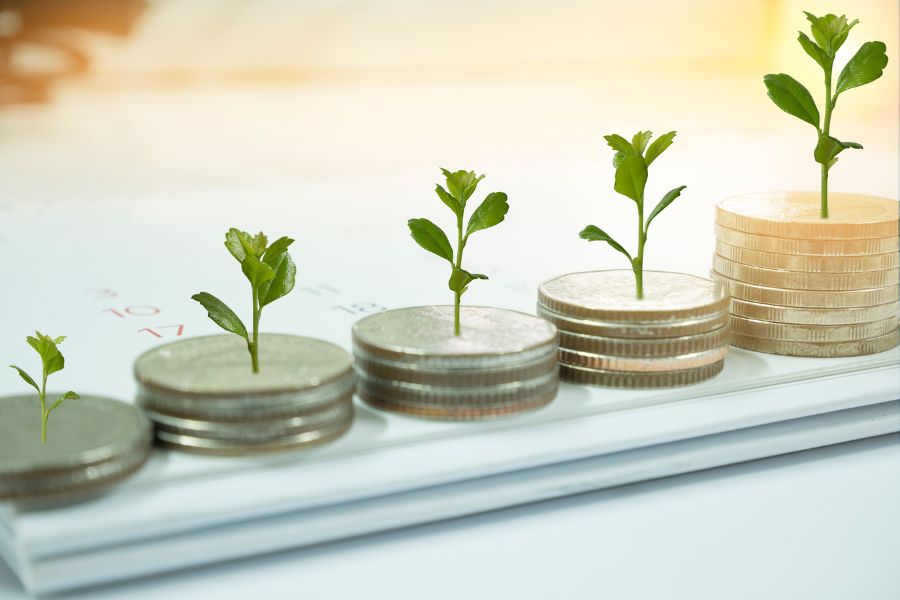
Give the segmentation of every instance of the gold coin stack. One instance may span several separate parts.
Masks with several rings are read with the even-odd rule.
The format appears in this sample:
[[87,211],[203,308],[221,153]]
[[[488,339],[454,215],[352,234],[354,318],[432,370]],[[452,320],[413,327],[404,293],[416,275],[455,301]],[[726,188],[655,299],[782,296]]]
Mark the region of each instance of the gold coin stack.
[[818,193],[768,193],[736,196],[719,202],[716,212],[716,245],[711,276],[728,287],[732,297],[732,343],[742,348],[781,355],[816,357],[855,356],[882,352],[898,345],[898,290],[898,201],[852,194],[830,194],[828,219],[820,217],[820,198]]
[[679,273],[644,271],[643,278],[645,298],[636,299],[634,275],[629,269],[567,274],[545,282],[539,287],[537,313],[557,326],[559,333],[560,378],[576,383],[625,388],[672,387],[700,382],[721,372],[729,343],[729,299],[726,288],[707,279]]

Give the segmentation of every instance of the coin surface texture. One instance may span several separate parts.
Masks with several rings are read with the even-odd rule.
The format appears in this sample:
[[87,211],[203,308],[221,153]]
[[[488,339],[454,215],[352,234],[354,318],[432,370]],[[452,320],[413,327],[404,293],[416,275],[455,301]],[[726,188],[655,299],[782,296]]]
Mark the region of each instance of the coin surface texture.
[[818,256],[782,254],[765,252],[739,247],[717,240],[715,253],[736,263],[768,269],[820,273],[850,273],[896,269],[900,258],[900,253],[894,252],[864,256]]
[[869,323],[863,323],[848,325],[813,325],[781,323],[758,320],[732,315],[732,330],[734,334],[746,335],[776,340],[818,342],[838,342],[863,340],[884,335],[897,328],[898,324],[897,316]]
[[900,280],[900,272],[896,269],[850,273],[833,273],[799,272],[769,269],[745,265],[729,260],[715,253],[713,259],[713,269],[725,276],[738,281],[775,288],[802,290],[819,290],[842,291],[873,289],[897,285]]
[[802,290],[786,289],[746,283],[727,277],[713,270],[710,276],[728,287],[733,297],[759,303],[802,308],[854,308],[878,305],[896,301],[900,298],[900,286],[896,285],[865,290],[830,291],[826,290]]
[[816,342],[790,341],[761,338],[739,334],[734,334],[732,338],[732,345],[746,349],[766,353],[802,357],[831,358],[866,355],[884,352],[897,346],[900,339],[900,334],[897,329],[884,335],[864,340],[837,342]]
[[603,370],[567,365],[560,365],[560,374],[562,379],[574,383],[623,388],[646,388],[677,387],[699,383],[720,373],[724,366],[724,359],[714,363],[697,368],[665,372],[635,372],[611,370]]
[[900,239],[897,235],[882,238],[864,239],[798,239],[764,236],[733,230],[716,223],[715,228],[715,238],[732,246],[771,253],[790,255],[832,256],[840,257],[876,255],[897,252],[900,247]]
[[732,298],[732,314],[738,316],[765,321],[813,325],[846,325],[860,323],[866,323],[897,316],[900,311],[900,302],[893,302],[867,307],[843,308],[799,308],[757,303],[736,298]]

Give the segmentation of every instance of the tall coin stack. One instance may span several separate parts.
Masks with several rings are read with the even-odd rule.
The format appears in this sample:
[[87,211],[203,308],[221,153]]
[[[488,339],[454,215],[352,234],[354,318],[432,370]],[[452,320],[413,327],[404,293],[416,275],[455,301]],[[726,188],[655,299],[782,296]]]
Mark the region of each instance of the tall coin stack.
[[860,195],[830,194],[828,219],[820,217],[820,196],[816,193],[770,193],[737,196],[719,202],[716,213],[716,251],[713,257],[713,277],[729,287],[732,297],[732,344],[743,348],[775,354],[814,357],[856,356],[884,351],[898,345],[898,205],[897,201]]
[[559,331],[560,374],[563,379],[577,383],[626,388],[672,387],[696,383],[714,376],[722,370],[729,343],[728,294],[724,287],[709,280],[687,274],[649,271],[643,273],[645,298],[636,299],[634,274],[628,269],[567,274],[540,284],[538,295],[537,314],[555,324]]
[[349,354],[339,347],[326,341],[293,335],[261,334],[260,339],[260,372],[253,375],[245,341],[237,336],[220,335],[192,338],[157,347],[141,355],[135,362],[134,372],[138,385],[138,403],[156,424],[156,440],[165,447],[197,453],[221,455],[240,455],[288,450],[332,440],[349,430],[353,420],[352,397],[355,381]]
[[454,335],[453,306],[427,306],[396,309],[368,316],[357,322],[352,330],[355,367],[359,377],[358,396],[375,408],[426,418],[445,420],[479,420],[507,416],[543,407],[556,397],[559,384],[555,327],[541,319],[518,312],[488,307],[461,306],[461,335]]

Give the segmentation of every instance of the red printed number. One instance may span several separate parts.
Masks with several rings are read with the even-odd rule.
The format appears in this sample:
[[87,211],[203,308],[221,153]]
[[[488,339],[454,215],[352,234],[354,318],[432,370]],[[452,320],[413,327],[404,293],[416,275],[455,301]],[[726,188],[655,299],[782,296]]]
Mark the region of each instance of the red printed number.
[[142,317],[145,316],[151,316],[161,313],[160,309],[156,307],[145,305],[136,305],[123,308],[124,309],[112,309],[112,308],[100,311],[104,313],[109,313],[120,318],[126,318],[126,316]]
[[145,328],[138,330],[139,333],[146,332],[151,335],[157,338],[161,338],[166,337],[159,331],[172,329],[176,329],[175,333],[175,337],[179,337],[182,336],[184,329],[184,324],[177,325],[161,326],[153,328]]

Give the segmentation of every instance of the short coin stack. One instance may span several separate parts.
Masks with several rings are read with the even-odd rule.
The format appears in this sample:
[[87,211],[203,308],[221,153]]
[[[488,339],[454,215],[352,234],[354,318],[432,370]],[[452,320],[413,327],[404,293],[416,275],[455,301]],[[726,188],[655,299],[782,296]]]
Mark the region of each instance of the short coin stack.
[[478,420],[506,416],[539,408],[549,403],[557,394],[559,381],[556,351],[556,328],[541,319],[518,312],[494,308],[465,306],[461,308],[461,333],[457,337],[453,332],[453,306],[429,306],[398,309],[372,315],[358,321],[353,328],[353,352],[359,379],[358,394],[364,401],[377,408],[426,418],[448,420]]
[[107,398],[84,396],[75,401],[64,403],[54,411],[48,425],[47,441],[42,443],[40,437],[40,412],[37,395],[0,398],[0,500],[10,500],[29,505],[57,505],[79,500],[97,493],[133,474],[146,462],[152,447],[152,427],[148,419],[133,405]]
[[729,343],[728,307],[729,297],[724,287],[709,280],[686,274],[651,271],[644,271],[643,279],[645,298],[636,299],[634,274],[626,269],[567,274],[541,284],[538,293],[538,314],[556,325],[559,330],[561,378],[572,382],[613,387],[632,388],[669,387],[698,383],[721,372]]
[[260,373],[252,373],[247,345],[240,337],[222,335],[192,338],[157,347],[141,355],[135,362],[135,376],[139,385],[138,402],[156,424],[156,438],[160,444],[175,449],[203,454],[237,455],[288,450],[332,440],[349,430],[353,419],[352,397],[355,379],[348,353],[336,345],[317,339],[290,335],[262,334],[260,338]]
[[859,195],[830,194],[828,219],[820,217],[820,196],[814,193],[772,193],[736,196],[719,202],[716,213],[716,251],[713,257],[713,277],[729,287],[732,297],[732,343],[742,348],[776,354],[813,357],[854,356],[881,352],[898,345],[898,209],[897,201]]

